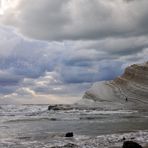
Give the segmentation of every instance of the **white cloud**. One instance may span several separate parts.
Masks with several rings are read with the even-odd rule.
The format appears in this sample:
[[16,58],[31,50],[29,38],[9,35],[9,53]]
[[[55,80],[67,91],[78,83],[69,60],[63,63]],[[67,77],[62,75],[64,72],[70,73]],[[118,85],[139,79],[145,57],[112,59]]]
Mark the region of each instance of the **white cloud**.
[[22,88],[17,89],[16,92],[18,95],[23,96],[32,96],[32,97],[36,96],[36,95],[35,91],[34,91],[29,88],[22,87]]

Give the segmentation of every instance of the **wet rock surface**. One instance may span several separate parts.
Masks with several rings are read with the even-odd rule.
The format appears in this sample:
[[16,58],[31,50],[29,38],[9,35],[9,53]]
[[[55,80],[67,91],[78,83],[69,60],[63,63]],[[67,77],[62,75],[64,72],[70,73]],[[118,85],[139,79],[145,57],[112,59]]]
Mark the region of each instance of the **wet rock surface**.
[[69,132],[65,134],[65,137],[73,137],[74,136],[73,132]]
[[136,142],[132,141],[125,141],[123,144],[122,148],[142,148],[142,146]]

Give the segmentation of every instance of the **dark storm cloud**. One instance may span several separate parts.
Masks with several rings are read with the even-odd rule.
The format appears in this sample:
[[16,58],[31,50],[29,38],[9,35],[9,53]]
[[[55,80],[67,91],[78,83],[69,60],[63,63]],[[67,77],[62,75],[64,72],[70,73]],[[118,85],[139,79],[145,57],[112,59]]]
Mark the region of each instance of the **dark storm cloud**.
[[148,12],[147,8],[148,2],[147,0],[142,0],[138,1],[136,0],[132,1],[118,0],[91,0],[93,1],[87,0],[57,0],[51,1],[53,0],[32,0],[28,1],[24,0],[17,1],[18,5],[15,7],[10,8],[4,12],[6,13],[0,18],[0,20],[2,23],[15,26],[19,31],[28,36],[36,39],[47,40],[91,40],[95,40],[101,38],[117,36],[121,37],[136,36],[142,35],[148,33],[147,24],[148,26]]
[[10,94],[16,91],[18,87],[16,86],[11,86],[13,85],[7,86],[2,86],[4,85],[1,86],[0,84],[0,94],[5,95]]
[[[117,38],[108,38],[100,40],[90,41],[81,41],[75,45],[75,49],[83,49],[92,50],[92,49],[97,51],[97,57],[101,59],[101,57],[105,59],[110,59],[111,57],[115,58],[117,54],[118,56],[134,54],[142,51],[143,49],[148,47],[148,36],[139,36],[139,37]],[[101,52],[103,53],[100,53]]]
[[21,81],[20,80],[19,78],[10,77],[6,77],[2,76],[1,78],[0,76],[0,84],[1,86],[5,86],[9,85],[7,86],[14,85],[19,85],[17,84]]
[[[61,78],[64,82],[65,83],[83,83],[87,82],[87,83],[99,81],[104,80],[109,80],[113,79],[117,76],[121,74],[122,74],[123,70],[122,65],[124,64],[121,62],[113,61],[107,60],[109,61],[100,61],[98,65],[97,62],[91,66],[90,65],[86,67],[87,66],[80,67],[82,66],[69,66],[61,67],[61,71],[60,70]],[[65,71],[62,70],[63,68]],[[118,69],[116,68],[117,66],[118,68]]]

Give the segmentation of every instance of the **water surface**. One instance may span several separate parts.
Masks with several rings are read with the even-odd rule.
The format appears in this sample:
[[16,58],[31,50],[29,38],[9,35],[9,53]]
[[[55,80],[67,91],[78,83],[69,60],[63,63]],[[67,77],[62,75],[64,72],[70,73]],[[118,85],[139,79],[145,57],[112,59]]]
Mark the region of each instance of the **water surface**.
[[[20,106],[10,105],[1,105],[0,110],[0,118],[1,116],[0,125],[0,147],[7,148],[11,146],[13,148],[21,147],[22,148],[43,147],[62,146],[69,143],[77,144],[81,147],[87,143],[87,146],[94,148],[100,143],[98,139],[103,138],[103,142],[101,147],[118,146],[120,145],[124,136],[138,140],[139,137],[141,137],[140,143],[147,143],[148,137],[147,138],[148,122],[148,114],[146,111],[128,110],[106,110],[88,109],[78,109],[72,108],[69,110],[65,110],[49,111],[47,110],[48,106],[46,105],[24,105]],[[64,137],[66,132],[70,132],[70,131],[74,132],[74,138],[68,139]],[[108,138],[111,141],[107,146]]]

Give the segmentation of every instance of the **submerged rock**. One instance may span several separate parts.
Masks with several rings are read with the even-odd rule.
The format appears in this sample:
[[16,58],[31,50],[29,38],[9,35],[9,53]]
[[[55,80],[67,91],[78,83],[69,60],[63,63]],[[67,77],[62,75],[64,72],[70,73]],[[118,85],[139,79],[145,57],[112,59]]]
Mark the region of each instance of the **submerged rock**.
[[139,144],[135,142],[131,141],[125,141],[123,144],[122,148],[141,148],[143,147]]
[[70,105],[56,104],[58,105],[50,105],[48,106],[48,110],[52,110],[56,111],[61,110],[70,110],[74,108]]
[[65,137],[73,137],[74,136],[73,132],[69,132],[65,134]]
[[58,107],[58,105],[49,105],[48,108],[48,110],[60,110]]
[[78,145],[71,143],[69,143],[63,146],[55,146],[50,148],[79,148],[79,146],[76,146]]

